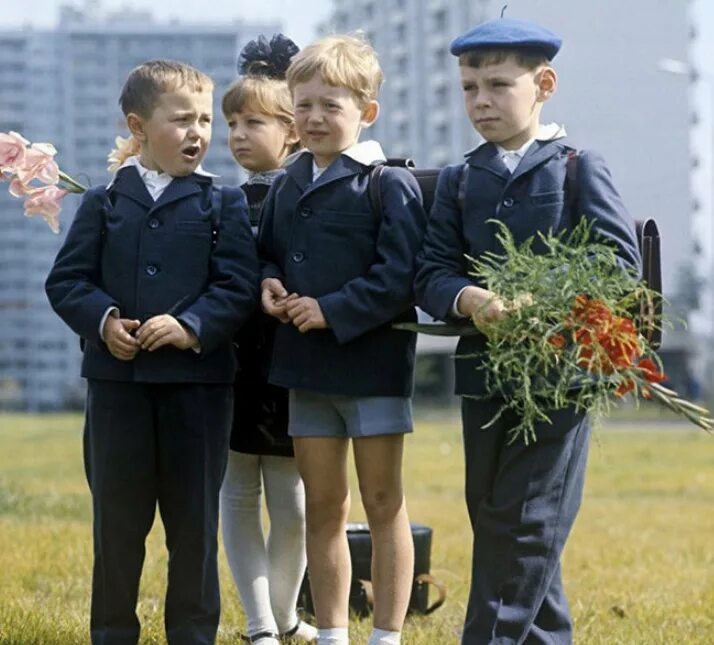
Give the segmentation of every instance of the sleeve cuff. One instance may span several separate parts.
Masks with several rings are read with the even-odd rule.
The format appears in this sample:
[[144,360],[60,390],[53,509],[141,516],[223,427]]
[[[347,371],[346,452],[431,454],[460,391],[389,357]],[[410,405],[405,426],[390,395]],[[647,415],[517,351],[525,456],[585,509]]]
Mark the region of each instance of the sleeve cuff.
[[103,334],[104,326],[109,315],[116,317],[114,318],[119,318],[119,309],[114,306],[110,306],[105,312],[102,317],[100,321],[99,328],[99,336],[102,341],[104,341],[104,336]]
[[451,315],[457,318],[464,319],[467,317],[462,314],[458,309],[458,302],[461,295],[468,287],[462,287],[456,295],[452,303],[451,311]]

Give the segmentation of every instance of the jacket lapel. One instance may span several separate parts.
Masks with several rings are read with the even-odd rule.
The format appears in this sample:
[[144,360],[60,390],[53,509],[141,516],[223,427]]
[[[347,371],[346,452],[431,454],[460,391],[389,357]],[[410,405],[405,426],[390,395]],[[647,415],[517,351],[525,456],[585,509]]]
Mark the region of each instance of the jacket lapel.
[[496,146],[490,143],[486,143],[477,148],[467,159],[467,163],[474,168],[484,169],[502,179],[506,181],[511,174],[501,159]]
[[562,139],[557,140],[539,141],[537,140],[530,146],[525,155],[508,179],[508,185],[518,178],[549,159],[559,153],[563,147]]
[[[364,166],[358,162],[344,155],[339,155],[315,181],[307,185],[301,198],[305,198],[314,192],[334,182],[344,178],[361,173]],[[309,160],[310,178],[312,175],[312,155],[302,155]]]
[[156,202],[152,204],[151,211],[156,210],[174,202],[195,194],[202,192],[202,184],[212,184],[212,178],[194,174],[182,177],[175,177],[159,197]]
[[312,182],[312,155],[307,153],[303,152],[286,168],[286,174],[298,187],[301,193],[304,193],[308,187]]
[[110,186],[109,191],[115,191],[137,202],[146,208],[151,209],[154,205],[154,201],[148,191],[136,168],[131,165],[118,171],[113,182]]

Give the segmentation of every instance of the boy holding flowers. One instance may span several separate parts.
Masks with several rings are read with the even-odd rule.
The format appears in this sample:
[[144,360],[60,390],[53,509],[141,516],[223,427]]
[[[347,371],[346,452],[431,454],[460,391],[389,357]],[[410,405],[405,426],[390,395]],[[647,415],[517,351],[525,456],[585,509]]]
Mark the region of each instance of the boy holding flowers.
[[[557,74],[550,64],[562,42],[555,34],[535,24],[501,18],[481,24],[452,42],[451,53],[457,56],[467,115],[485,142],[467,155],[467,163],[450,166],[442,170],[422,251],[419,256],[416,283],[417,300],[421,307],[440,320],[470,317],[481,329],[508,314],[509,304],[470,278],[467,256],[477,259],[487,253],[501,251],[493,218],[506,225],[518,244],[542,232],[572,230],[584,215],[599,238],[613,244],[622,266],[638,267],[640,262],[634,224],[624,207],[602,159],[592,152],[575,151],[561,126],[540,124],[540,110],[557,88]],[[571,408],[551,412],[549,421],[536,424],[536,442],[510,441],[508,431],[520,422],[510,409],[488,424],[508,404],[507,395],[490,395],[484,373],[486,337],[478,335],[463,337],[457,348],[456,393],[462,396],[462,416],[466,469],[466,500],[474,535],[471,588],[462,640],[464,644],[544,642],[564,644],[572,641],[571,619],[561,580],[560,556],[581,501],[590,427],[588,416]],[[577,154],[577,195],[568,195],[567,166],[571,155]],[[536,237],[533,248],[545,252]]]

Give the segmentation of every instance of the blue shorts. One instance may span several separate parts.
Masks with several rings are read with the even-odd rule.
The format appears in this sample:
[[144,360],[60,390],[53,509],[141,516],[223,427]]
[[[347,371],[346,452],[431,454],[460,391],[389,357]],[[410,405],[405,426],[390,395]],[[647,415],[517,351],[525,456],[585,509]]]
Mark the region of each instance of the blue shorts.
[[353,438],[395,434],[404,434],[412,432],[412,420],[411,399],[407,397],[361,397],[327,394],[304,390],[291,390],[289,394],[289,419],[288,434],[293,437],[320,437]]

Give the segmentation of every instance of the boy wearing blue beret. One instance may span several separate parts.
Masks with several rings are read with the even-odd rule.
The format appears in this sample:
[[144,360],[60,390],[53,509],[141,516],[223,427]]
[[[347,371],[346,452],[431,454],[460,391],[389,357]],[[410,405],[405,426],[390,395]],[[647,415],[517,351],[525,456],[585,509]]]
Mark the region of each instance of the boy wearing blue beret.
[[[467,115],[485,142],[467,154],[466,163],[446,167],[441,173],[422,251],[419,256],[415,286],[419,306],[439,319],[472,317],[477,324],[504,316],[504,302],[469,276],[466,255],[476,258],[489,251],[499,251],[495,225],[487,220],[497,219],[507,225],[518,244],[540,232],[570,230],[585,215],[595,231],[615,245],[623,266],[638,267],[640,262],[634,224],[625,209],[602,159],[592,152],[574,149],[561,126],[540,124],[540,110],[557,89],[557,75],[550,62],[562,45],[559,36],[529,22],[501,19],[481,24],[452,42],[451,53],[457,56]],[[561,580],[560,555],[580,505],[590,430],[588,417],[571,409],[552,412],[551,423],[536,426],[537,443],[508,442],[507,431],[519,422],[509,411],[486,429],[482,428],[504,404],[503,398],[483,398],[487,391],[482,369],[486,338],[481,335],[462,338],[457,348],[456,393],[462,396],[462,416],[466,469],[466,501],[474,535],[472,578],[462,643],[472,645],[491,643],[571,643],[571,619]]]

